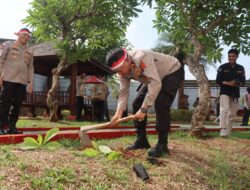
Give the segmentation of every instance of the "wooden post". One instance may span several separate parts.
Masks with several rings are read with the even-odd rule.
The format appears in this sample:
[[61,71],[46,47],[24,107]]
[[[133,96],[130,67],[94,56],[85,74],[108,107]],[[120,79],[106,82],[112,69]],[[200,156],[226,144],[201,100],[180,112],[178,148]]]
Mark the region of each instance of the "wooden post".
[[75,63],[71,65],[71,71],[70,69],[71,78],[71,82],[70,95],[69,99],[70,103],[69,101],[70,105],[70,111],[71,115],[75,115],[76,113],[76,85],[77,69],[77,63]]

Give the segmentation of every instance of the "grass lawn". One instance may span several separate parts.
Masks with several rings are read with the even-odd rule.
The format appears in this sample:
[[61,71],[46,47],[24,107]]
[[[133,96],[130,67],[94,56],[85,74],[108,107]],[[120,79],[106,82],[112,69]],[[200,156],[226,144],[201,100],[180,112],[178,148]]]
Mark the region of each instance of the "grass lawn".
[[[213,189],[230,190],[243,190],[250,189],[250,131],[247,132],[233,132],[232,137],[226,138],[220,138],[217,133],[212,133],[208,135],[211,137],[204,140],[194,138],[182,132],[172,133],[169,141],[170,155],[159,159],[160,165],[152,165],[147,160],[147,154],[146,150],[132,151],[125,151],[123,148],[134,141],[134,137],[126,137],[108,140],[101,140],[95,141],[100,145],[106,145],[115,150],[120,150],[123,155],[117,160],[110,161],[103,155],[99,155],[91,158],[84,156],[79,144],[78,140],[63,140],[59,142],[64,146],[56,150],[52,151],[41,149],[30,151],[23,151],[19,150],[17,145],[0,145],[0,190],[7,190],[31,189],[40,190],[48,190],[52,189],[57,190],[63,189],[67,190],[71,189],[88,190],[121,190],[125,189],[132,190],[161,190],[165,189],[172,190],[194,190],[199,189],[209,190]],[[131,167],[136,163],[142,163],[146,169],[150,177],[149,182],[144,182],[136,176]],[[155,135],[150,135],[149,138],[151,145],[155,144],[157,139]]]
[[34,119],[19,119],[17,123],[17,127],[20,128],[30,128],[35,127],[33,128],[42,127],[80,127],[84,125],[95,124],[98,122],[85,121],[81,122],[76,121],[64,120],[60,120],[57,122],[51,122],[47,119],[42,119],[36,118]]

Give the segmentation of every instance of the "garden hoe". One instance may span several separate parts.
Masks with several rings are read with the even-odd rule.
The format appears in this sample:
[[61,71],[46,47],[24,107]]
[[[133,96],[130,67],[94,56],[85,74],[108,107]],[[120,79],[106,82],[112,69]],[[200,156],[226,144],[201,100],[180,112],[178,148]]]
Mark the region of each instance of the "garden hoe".
[[[92,147],[92,145],[91,141],[89,137],[86,133],[87,131],[91,130],[104,128],[110,126],[111,126],[111,122],[107,122],[107,123],[98,124],[86,126],[83,126],[80,128],[79,135],[81,145],[85,148],[88,147]],[[134,120],[136,116],[132,115],[131,116],[125,117],[118,120],[116,121],[119,123],[127,121]]]

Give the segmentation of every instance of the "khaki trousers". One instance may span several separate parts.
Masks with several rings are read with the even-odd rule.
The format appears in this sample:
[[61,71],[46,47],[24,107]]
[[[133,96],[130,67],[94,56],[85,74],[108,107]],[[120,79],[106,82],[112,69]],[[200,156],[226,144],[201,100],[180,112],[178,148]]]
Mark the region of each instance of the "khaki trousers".
[[220,95],[220,128],[221,128],[220,132],[220,136],[228,136],[231,132],[236,116],[238,108],[238,98],[233,98],[226,95]]

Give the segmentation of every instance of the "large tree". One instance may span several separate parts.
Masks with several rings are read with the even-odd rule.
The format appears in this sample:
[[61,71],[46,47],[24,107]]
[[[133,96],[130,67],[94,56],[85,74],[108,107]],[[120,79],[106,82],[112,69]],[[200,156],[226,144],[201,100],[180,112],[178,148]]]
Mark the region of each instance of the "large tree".
[[136,8],[139,3],[135,0],[34,0],[31,4],[31,9],[28,10],[29,16],[24,19],[24,22],[31,26],[34,30],[33,34],[39,42],[54,40],[59,51],[60,61],[57,67],[52,71],[53,77],[52,86],[48,93],[47,100],[48,107],[50,108],[50,121],[58,121],[57,114],[58,102],[56,98],[56,94],[58,90],[58,79],[62,72],[72,63],[74,63],[78,60],[84,61],[100,50],[105,50],[105,47],[111,46],[124,36],[127,27],[130,23],[132,17],[135,17],[140,10]]
[[[222,45],[232,46],[239,49],[243,54],[248,55],[250,54],[250,40],[249,36],[250,30],[249,6],[250,2],[249,0],[227,0],[219,1],[209,0],[205,1],[197,0],[156,0],[156,15],[155,26],[159,32],[167,32],[171,33],[173,38],[177,40],[179,39],[183,40],[184,39],[190,48],[191,52],[185,57],[185,61],[188,66],[191,73],[193,74],[197,81],[199,89],[198,89],[200,99],[198,107],[194,111],[191,122],[192,128],[192,134],[197,135],[201,135],[204,128],[203,123],[208,113],[210,106],[210,88],[208,79],[205,72],[204,65],[200,64],[200,60],[204,54],[210,61],[220,62],[223,50]],[[145,3],[152,4],[152,0],[140,0]]]
[[186,103],[187,103],[185,98],[184,89],[185,72],[184,68],[185,66],[183,61],[184,61],[185,56],[188,51],[185,46],[186,45],[184,42],[172,40],[171,35],[168,33],[162,32],[164,33],[161,33],[158,39],[158,41],[155,48],[153,48],[154,51],[163,53],[171,55],[177,58],[180,62],[182,67],[181,66],[182,72],[182,76],[179,89],[178,92],[178,103],[177,108],[180,109],[186,109]]

